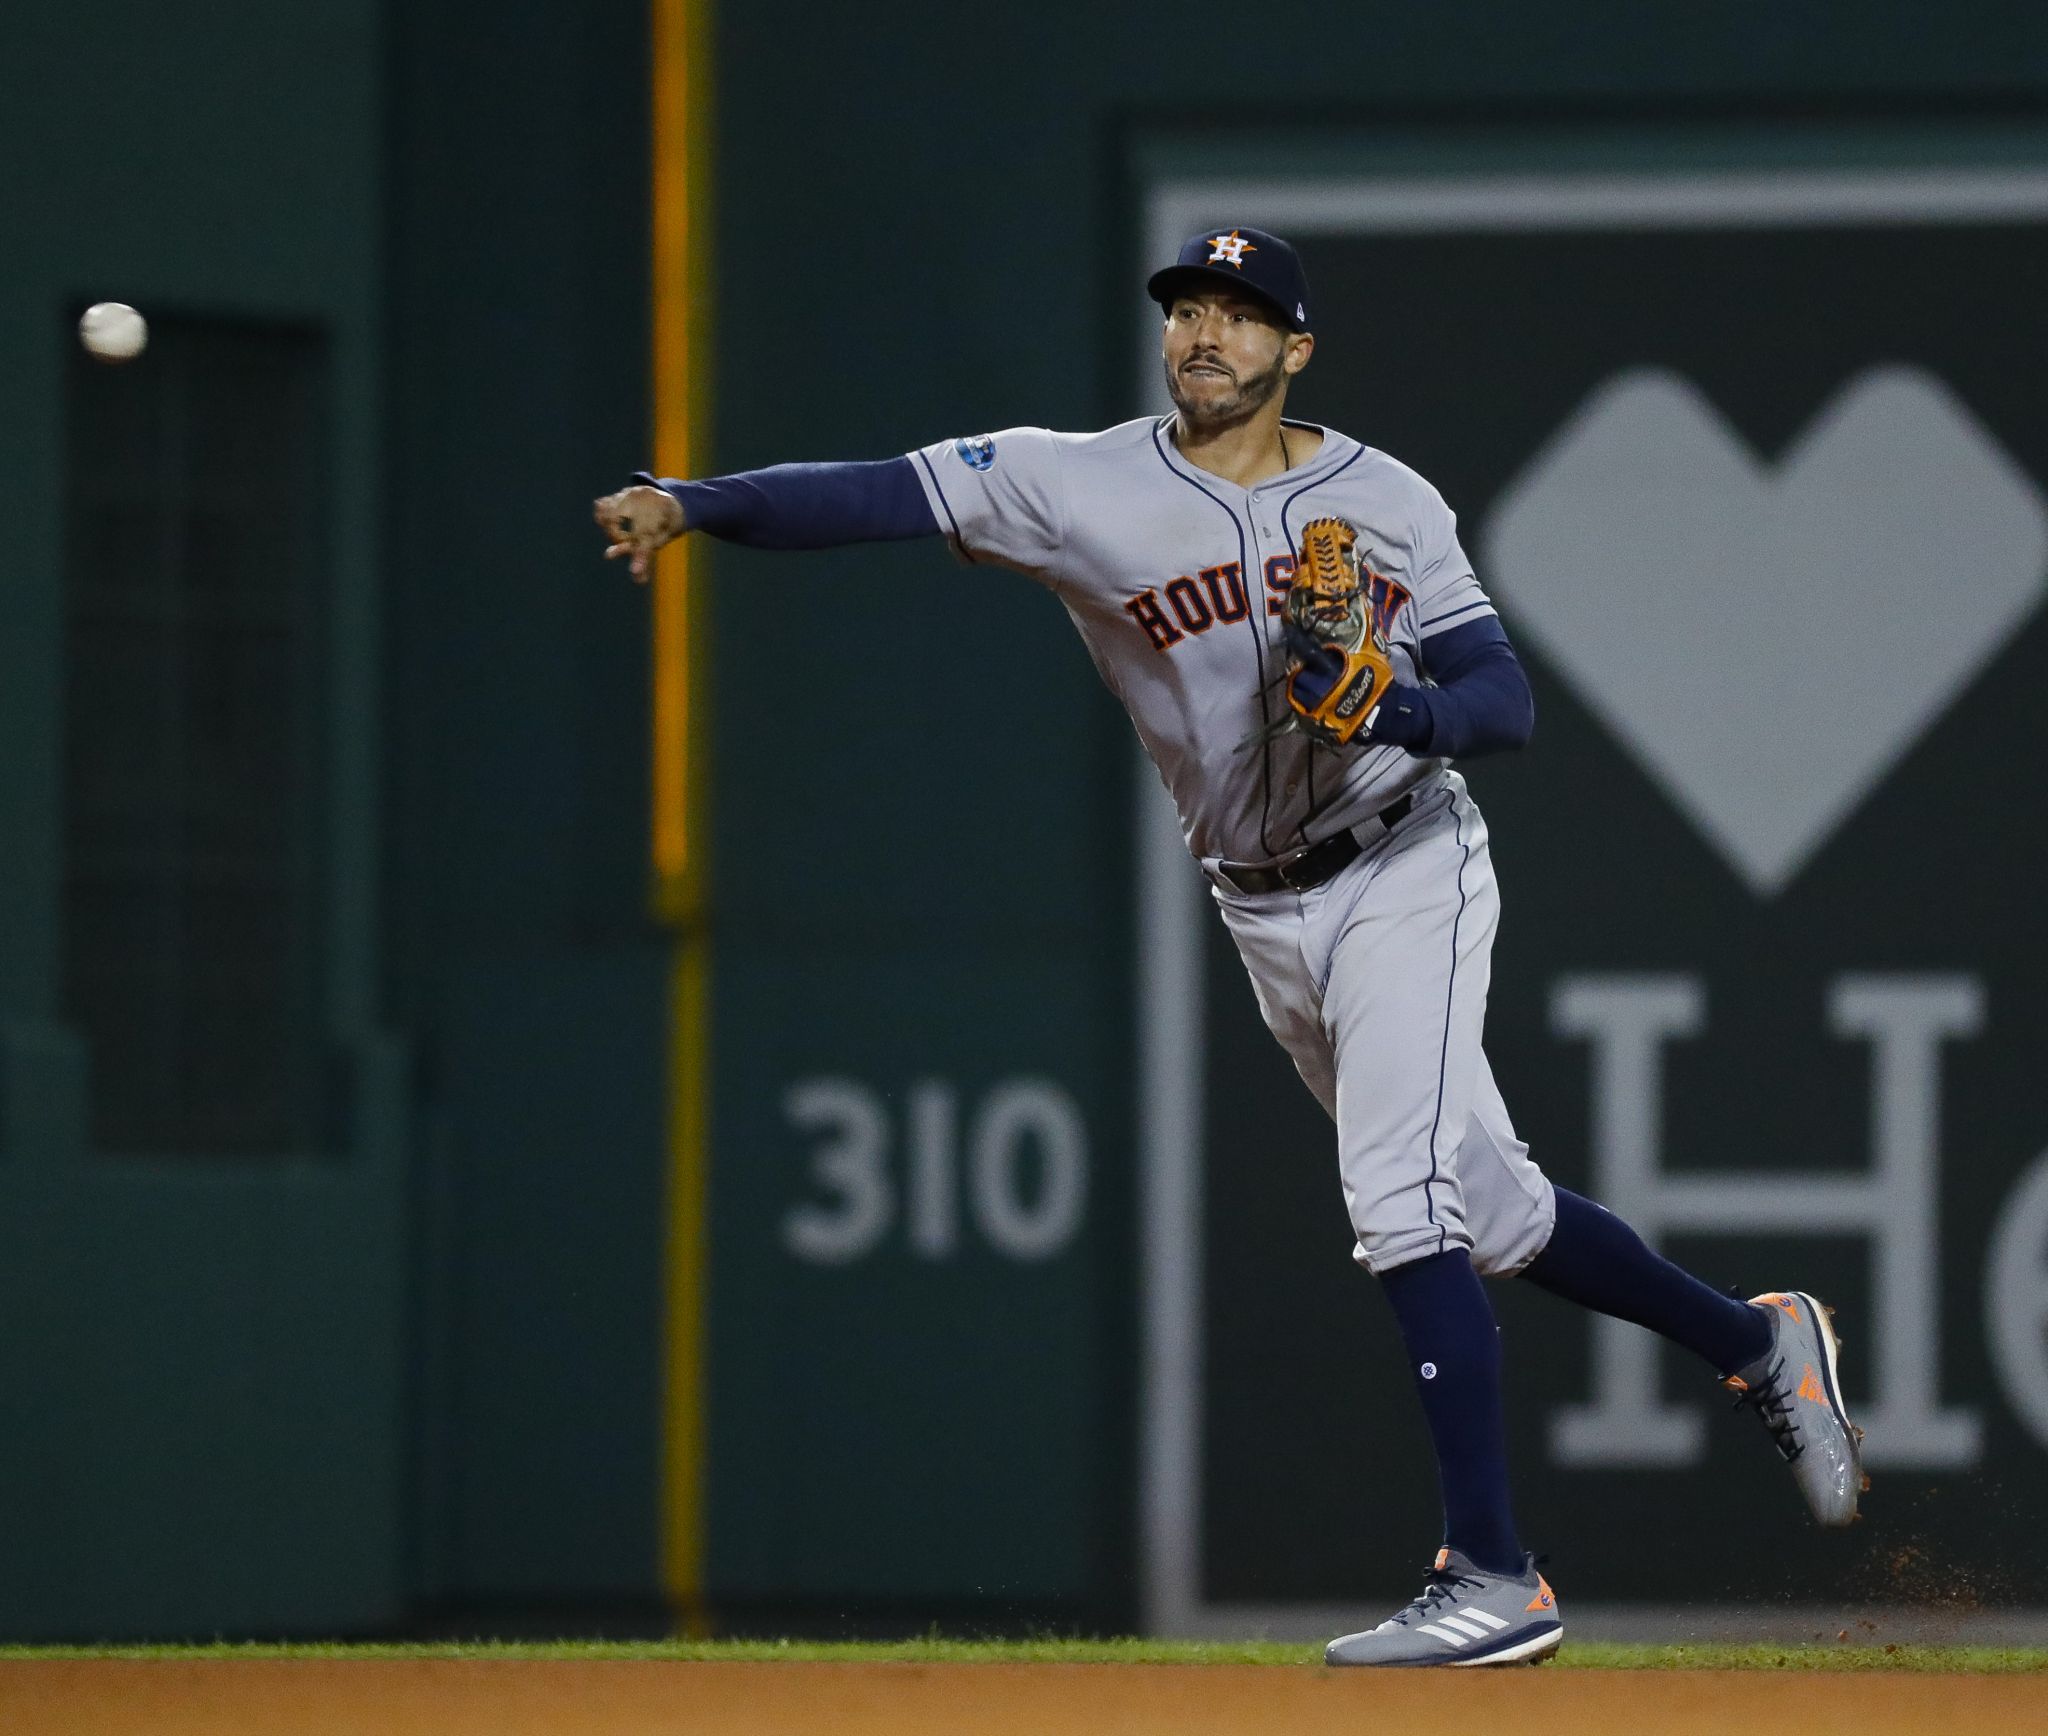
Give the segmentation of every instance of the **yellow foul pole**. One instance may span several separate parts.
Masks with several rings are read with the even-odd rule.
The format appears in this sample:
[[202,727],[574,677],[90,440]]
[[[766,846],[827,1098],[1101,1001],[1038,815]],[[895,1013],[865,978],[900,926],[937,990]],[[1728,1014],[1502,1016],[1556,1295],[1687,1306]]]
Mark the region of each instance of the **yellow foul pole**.
[[[651,864],[655,904],[674,934],[670,1035],[669,1190],[661,1560],[664,1585],[687,1631],[705,1630],[705,1337],[709,937],[705,906],[703,550],[688,537],[658,555],[652,585],[653,634]],[[652,406],[655,462],[659,475],[699,475],[708,423],[710,48],[710,0],[650,0],[652,86]]]

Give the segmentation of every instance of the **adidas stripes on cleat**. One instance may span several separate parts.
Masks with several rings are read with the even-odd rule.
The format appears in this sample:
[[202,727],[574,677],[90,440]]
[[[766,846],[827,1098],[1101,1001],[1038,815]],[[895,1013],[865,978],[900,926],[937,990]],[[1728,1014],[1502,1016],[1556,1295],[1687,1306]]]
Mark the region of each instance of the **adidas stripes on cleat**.
[[1486,1665],[1541,1661],[1560,1645],[1563,1629],[1556,1598],[1531,1557],[1525,1555],[1520,1574],[1506,1575],[1480,1569],[1460,1552],[1447,1548],[1440,1551],[1421,1595],[1377,1628],[1333,1640],[1326,1649],[1326,1663],[1337,1666],[1413,1667]]

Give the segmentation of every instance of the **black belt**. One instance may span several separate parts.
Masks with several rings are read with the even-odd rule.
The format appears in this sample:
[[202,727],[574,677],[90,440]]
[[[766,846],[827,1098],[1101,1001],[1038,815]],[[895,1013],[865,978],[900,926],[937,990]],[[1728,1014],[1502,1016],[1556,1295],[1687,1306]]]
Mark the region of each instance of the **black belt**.
[[[1218,861],[1217,872],[1239,891],[1248,894],[1262,894],[1286,890],[1305,892],[1328,881],[1362,853],[1364,846],[1359,843],[1353,826],[1271,865],[1261,866]],[[1414,804],[1412,795],[1403,795],[1373,817],[1389,830],[1406,818]]]

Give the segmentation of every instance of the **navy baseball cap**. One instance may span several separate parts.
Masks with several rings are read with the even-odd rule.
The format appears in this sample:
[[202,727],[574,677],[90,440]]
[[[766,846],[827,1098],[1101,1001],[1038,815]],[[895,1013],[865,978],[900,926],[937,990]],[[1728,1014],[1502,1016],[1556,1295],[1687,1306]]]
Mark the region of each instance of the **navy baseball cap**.
[[1248,291],[1272,305],[1291,329],[1303,333],[1310,329],[1307,282],[1296,251],[1285,240],[1257,228],[1237,226],[1208,229],[1184,242],[1174,264],[1155,272],[1146,283],[1149,296],[1166,308],[1178,292],[1223,282]]

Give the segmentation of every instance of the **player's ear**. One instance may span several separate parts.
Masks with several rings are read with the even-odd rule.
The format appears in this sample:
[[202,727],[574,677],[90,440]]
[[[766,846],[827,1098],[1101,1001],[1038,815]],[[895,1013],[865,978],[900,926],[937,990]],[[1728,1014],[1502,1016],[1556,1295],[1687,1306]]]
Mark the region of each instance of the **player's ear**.
[[1313,335],[1308,333],[1290,333],[1285,340],[1283,366],[1289,376],[1299,374],[1308,364],[1315,346]]

